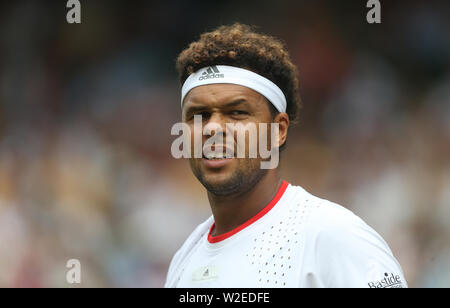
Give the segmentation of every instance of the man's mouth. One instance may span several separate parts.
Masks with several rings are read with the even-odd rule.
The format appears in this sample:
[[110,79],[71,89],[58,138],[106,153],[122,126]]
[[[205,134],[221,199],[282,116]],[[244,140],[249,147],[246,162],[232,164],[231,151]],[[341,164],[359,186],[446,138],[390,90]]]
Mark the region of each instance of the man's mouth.
[[230,149],[224,146],[220,146],[218,147],[216,146],[214,150],[209,149],[205,149],[203,153],[203,162],[206,167],[214,169],[223,167],[230,163],[234,157],[234,153],[230,151]]
[[203,157],[204,158],[208,160],[217,160],[228,159],[235,158],[232,156],[227,156],[226,153],[206,153],[208,154],[204,154]]
[[234,151],[232,151],[229,147],[223,146],[213,146],[212,148],[208,149],[204,149],[203,154],[203,158],[209,160],[216,160],[229,159],[234,158]]

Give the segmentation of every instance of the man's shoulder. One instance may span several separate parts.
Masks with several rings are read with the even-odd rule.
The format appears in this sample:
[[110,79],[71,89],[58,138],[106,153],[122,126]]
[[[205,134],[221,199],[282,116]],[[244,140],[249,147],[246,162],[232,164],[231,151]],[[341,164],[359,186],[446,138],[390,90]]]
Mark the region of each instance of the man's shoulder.
[[170,264],[167,277],[166,283],[166,287],[174,286],[174,278],[179,269],[182,265],[188,256],[193,250],[194,248],[207,233],[213,221],[213,217],[211,216],[196,227],[193,232],[189,235],[183,244],[178,250],[173,257]]
[[305,224],[306,232],[311,236],[319,236],[332,239],[340,236],[358,233],[376,233],[373,229],[366,224],[359,216],[355,215],[352,211],[337,203],[321,198],[310,193],[298,186],[293,186],[293,188],[297,190],[295,201],[304,205],[305,210],[308,214],[306,225]]
[[333,287],[365,287],[370,286],[390,275],[402,281],[401,285],[407,287],[405,278],[398,262],[393,255],[388,245],[380,235],[353,212],[338,204],[312,195],[304,191],[301,202],[309,203],[309,214],[304,230],[306,241],[309,263],[314,271],[319,285]]
[[183,254],[183,251],[188,251],[192,249],[209,231],[209,229],[211,226],[213,222],[213,217],[211,214],[211,216],[207,218],[204,222],[200,223],[194,230],[187,238],[181,247],[177,252],[175,256],[175,257],[180,254]]
[[361,249],[369,250],[373,252],[373,248],[382,254],[393,255],[388,245],[382,237],[370,226],[361,218],[348,209],[343,206],[331,201],[317,197],[305,191],[304,190],[302,202],[309,204],[309,213],[304,231],[308,241],[316,248],[317,252],[324,254],[334,255],[339,254],[358,254]]

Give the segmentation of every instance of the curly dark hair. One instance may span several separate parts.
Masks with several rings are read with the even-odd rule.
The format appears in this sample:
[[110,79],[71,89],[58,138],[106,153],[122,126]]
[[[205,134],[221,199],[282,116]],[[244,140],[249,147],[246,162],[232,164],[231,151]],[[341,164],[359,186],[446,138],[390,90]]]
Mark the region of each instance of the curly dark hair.
[[[221,26],[210,32],[203,33],[198,41],[192,42],[189,47],[182,51],[177,59],[176,64],[181,84],[183,84],[189,75],[201,68],[214,65],[229,65],[244,68],[254,72],[267,78],[276,84],[283,92],[287,101],[287,107],[286,112],[291,123],[296,123],[299,108],[301,104],[298,87],[297,68],[292,62],[285,46],[281,41],[273,37],[255,32],[251,26],[237,23],[231,25]],[[269,104],[272,115],[276,115],[278,112],[272,104]]]

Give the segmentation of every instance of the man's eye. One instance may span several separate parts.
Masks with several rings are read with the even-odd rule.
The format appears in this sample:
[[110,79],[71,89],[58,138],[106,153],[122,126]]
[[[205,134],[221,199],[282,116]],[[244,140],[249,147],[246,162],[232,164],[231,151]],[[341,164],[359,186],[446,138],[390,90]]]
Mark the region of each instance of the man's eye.
[[230,113],[233,115],[247,115],[248,113],[248,112],[240,110],[235,110]]
[[203,119],[208,118],[210,116],[209,112],[203,111],[205,112],[198,112],[190,114],[187,118],[189,119],[187,120],[194,120],[195,115],[196,116],[200,116]]
[[195,115],[199,115],[203,117],[201,118],[208,118],[210,115],[210,113],[205,111],[206,112],[200,112]]

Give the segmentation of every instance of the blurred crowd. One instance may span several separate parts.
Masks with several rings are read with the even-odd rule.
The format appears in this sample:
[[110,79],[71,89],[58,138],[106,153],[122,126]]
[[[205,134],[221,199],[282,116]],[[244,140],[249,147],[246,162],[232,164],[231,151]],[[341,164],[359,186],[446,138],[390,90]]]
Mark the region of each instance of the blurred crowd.
[[211,215],[205,191],[192,174],[186,161],[174,159],[170,153],[172,125],[180,121],[179,86],[174,65],[177,54],[201,33],[219,25],[236,21],[257,25],[260,31],[277,36],[285,42],[298,69],[303,106],[298,124],[290,129],[287,148],[281,155],[281,167],[283,178],[321,197],[343,205],[362,218],[386,240],[402,266],[411,287],[450,287],[450,5],[443,1],[398,1],[394,4],[382,1],[382,24],[368,25],[365,2],[308,1],[190,2],[171,0],[162,2],[82,1],[82,24],[72,26],[65,21],[67,11],[64,1],[47,3],[23,0],[0,4],[0,287],[66,287],[66,261],[75,258],[81,261],[83,287],[162,287],[171,258],[195,226]]

